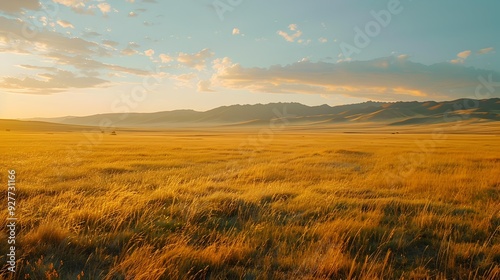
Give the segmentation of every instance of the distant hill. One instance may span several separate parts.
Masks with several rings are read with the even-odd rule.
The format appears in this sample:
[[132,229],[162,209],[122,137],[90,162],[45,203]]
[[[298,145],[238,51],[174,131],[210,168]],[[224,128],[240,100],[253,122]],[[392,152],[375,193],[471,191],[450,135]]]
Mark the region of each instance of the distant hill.
[[10,131],[17,132],[21,131],[40,132],[67,132],[84,131],[95,130],[95,127],[63,124],[46,122],[38,121],[24,121],[18,120],[0,119],[0,132],[5,131]]
[[70,125],[99,126],[106,122],[110,122],[116,127],[133,127],[156,128],[188,127],[227,126],[253,126],[268,125],[271,121],[285,118],[288,125],[310,125],[334,123],[384,123],[390,125],[415,125],[444,123],[462,120],[488,122],[500,121],[500,98],[482,100],[464,99],[439,102],[432,101],[424,102],[368,102],[337,106],[308,106],[298,103],[280,103],[224,106],[202,112],[191,110],[179,110],[151,113],[117,113],[103,114],[80,117],[40,118],[30,120]]

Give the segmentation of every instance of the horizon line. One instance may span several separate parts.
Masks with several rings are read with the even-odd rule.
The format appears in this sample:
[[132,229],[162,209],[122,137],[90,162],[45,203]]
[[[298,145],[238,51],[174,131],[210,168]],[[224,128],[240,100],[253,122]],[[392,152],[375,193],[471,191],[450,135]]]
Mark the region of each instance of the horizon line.
[[482,98],[468,98],[464,97],[451,100],[444,100],[440,101],[432,100],[419,101],[415,100],[407,101],[382,101],[368,100],[363,102],[351,103],[347,103],[335,105],[330,105],[325,103],[320,105],[307,105],[300,102],[279,102],[261,103],[257,103],[249,104],[251,103],[241,104],[237,103],[235,104],[218,106],[210,109],[204,110],[187,109],[187,108],[167,110],[147,112],[107,112],[94,114],[82,115],[68,115],[64,116],[44,117],[13,118],[0,118],[4,120],[19,120],[24,121],[28,120],[35,121],[38,119],[46,119],[69,118],[74,118],[96,116],[102,115],[125,114],[151,114],[168,112],[183,111],[191,111],[203,113],[220,108],[236,106],[255,106],[260,105],[285,104],[298,104],[309,107],[315,107],[328,106],[332,108],[336,107],[359,104],[368,103],[411,103],[415,102],[419,103],[434,102],[453,102],[466,99],[469,100],[482,100],[499,99],[500,97]]

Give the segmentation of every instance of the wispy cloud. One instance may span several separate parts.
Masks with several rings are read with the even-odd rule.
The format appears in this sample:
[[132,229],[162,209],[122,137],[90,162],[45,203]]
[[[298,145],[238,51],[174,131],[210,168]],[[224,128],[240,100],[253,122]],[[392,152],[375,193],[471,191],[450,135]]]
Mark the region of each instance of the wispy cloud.
[[54,2],[68,7],[72,9],[75,13],[87,15],[93,15],[96,8],[96,6],[94,5],[87,6],[86,3],[89,0],[51,0]]
[[206,60],[214,56],[214,53],[209,49],[206,48],[197,53],[190,54],[184,53],[182,52],[178,54],[177,61],[184,66],[191,68],[194,68],[198,70],[203,70],[206,66]]
[[190,88],[194,88],[194,85],[192,81],[198,77],[196,73],[190,72],[191,73],[187,73],[176,75],[168,75],[168,78],[172,80],[177,87],[183,87]]
[[362,61],[335,63],[313,62],[301,62],[283,66],[273,66],[269,68],[245,68],[239,64],[233,63],[227,58],[215,60],[213,68],[216,72],[212,79],[212,83],[217,86],[232,89],[248,90],[253,92],[339,95],[368,98],[376,100],[412,100],[443,99],[470,96],[478,84],[478,76],[487,76],[491,71],[469,68],[449,63],[434,64],[429,66],[409,61],[406,57],[388,57],[367,61]]
[[58,20],[57,23],[60,26],[64,28],[70,28],[74,29],[73,23],[72,25],[69,21],[62,20]]
[[463,64],[467,58],[471,55],[471,51],[469,50],[465,50],[467,51],[463,51],[457,54],[457,58],[452,60],[451,59],[451,63],[456,64]]
[[7,91],[19,93],[34,94],[50,94],[57,93],[77,88],[87,88],[100,86],[104,86],[108,81],[96,77],[86,76],[78,76],[71,72],[48,67],[44,67],[26,66],[25,64],[24,68],[47,70],[47,72],[36,75],[36,78],[32,77],[16,78],[18,77],[5,77],[0,83],[0,88]]
[[[27,39],[22,33],[22,29],[18,27],[24,23],[20,20],[0,16],[0,52],[9,53],[19,53],[35,57],[48,65],[58,65],[58,69],[44,68],[37,66],[24,65],[23,68],[38,72],[31,75],[28,71],[25,75],[11,76],[5,76],[0,79],[1,88],[6,91],[20,93],[48,94],[67,90],[73,88],[96,87],[108,82],[99,76],[112,72],[122,75],[144,76],[151,74],[149,71],[108,63],[101,62],[101,58],[108,57],[115,53],[118,42],[111,40],[103,40],[101,44],[76,37],[69,37],[65,34],[45,29],[40,30],[34,37]],[[72,28],[72,23],[60,20],[56,23],[65,28]],[[43,73],[37,73],[41,70],[47,71]],[[98,36],[98,33],[91,32]]]
[[464,59],[468,58],[470,56],[471,52],[470,50],[466,50],[466,51],[461,52],[457,54],[457,57]]
[[128,45],[128,47],[135,48],[139,48],[140,46],[138,43],[134,42],[129,42]]
[[494,51],[494,48],[492,47],[487,47],[489,48],[484,48],[478,51],[477,53],[480,55],[486,54],[490,53]]
[[289,42],[293,42],[302,35],[302,31],[298,30],[298,26],[295,24],[290,24],[288,27],[289,30],[293,32],[293,33],[290,34],[287,32],[280,30],[277,31],[277,34],[282,37],[287,41]]
[[160,54],[159,57],[162,63],[167,63],[172,61],[173,59],[172,57],[166,54]]
[[91,38],[93,38],[97,37],[102,36],[102,34],[94,31],[87,30],[82,33],[82,37]]
[[47,58],[52,59],[56,61],[58,65],[63,65],[76,68],[76,69],[84,71],[96,71],[100,70],[120,72],[126,74],[139,76],[143,76],[151,74],[149,71],[114,64],[106,63],[93,59],[91,57],[83,55],[69,55],[58,53],[53,52],[44,56]]
[[129,56],[134,55],[138,53],[138,51],[130,47],[127,47],[121,51],[121,54],[124,55]]
[[119,44],[118,42],[111,40],[104,40],[102,41],[104,45],[112,48],[116,48]]
[[55,51],[63,53],[82,54],[104,54],[108,52],[98,44],[81,38],[73,37],[66,37],[65,35],[47,30],[42,30],[34,37],[27,40],[19,27],[22,23],[18,20],[10,19],[0,16],[0,31],[0,40],[5,41],[5,46],[2,51],[18,51],[21,47],[24,52],[34,52]]
[[211,81],[209,80],[202,80],[198,82],[197,87],[197,91],[200,92],[214,92],[213,88],[212,90],[211,87]]

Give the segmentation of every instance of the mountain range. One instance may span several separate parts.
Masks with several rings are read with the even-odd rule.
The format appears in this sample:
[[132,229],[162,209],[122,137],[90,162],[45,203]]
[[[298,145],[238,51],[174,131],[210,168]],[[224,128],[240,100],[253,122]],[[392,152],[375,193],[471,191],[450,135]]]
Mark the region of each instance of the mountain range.
[[61,124],[91,126],[100,126],[104,123],[112,123],[114,127],[123,127],[132,128],[137,127],[156,128],[189,127],[238,126],[254,126],[267,125],[271,122],[280,120],[292,125],[307,125],[312,126],[320,124],[324,125],[340,123],[382,123],[393,126],[435,124],[466,120],[470,122],[492,122],[500,120],[500,98],[478,100],[470,99],[460,99],[452,101],[402,102],[376,102],[370,101],[362,103],[336,106],[323,105],[319,106],[308,106],[298,103],[280,103],[224,106],[203,112],[191,110],[179,110],[150,113],[116,113],[102,114],[79,117],[42,118],[28,119],[32,121],[38,121]]

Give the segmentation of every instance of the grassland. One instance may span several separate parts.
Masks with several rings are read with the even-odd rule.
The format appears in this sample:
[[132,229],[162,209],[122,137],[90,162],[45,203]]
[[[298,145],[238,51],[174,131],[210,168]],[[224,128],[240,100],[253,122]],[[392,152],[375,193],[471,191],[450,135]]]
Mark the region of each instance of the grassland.
[[[7,169],[17,170],[18,208],[18,271],[14,276],[5,270],[5,253],[8,249],[6,230],[0,233],[0,261],[4,267],[1,274],[4,279],[491,279],[500,278],[500,137],[496,135],[448,135],[441,137],[429,134],[355,134],[302,131],[279,131],[266,135],[250,132],[120,132],[116,135],[92,135],[89,143],[84,133],[2,132],[0,169],[3,186],[7,180]],[[0,219],[7,220],[7,210],[2,209]],[[6,192],[1,191],[1,200],[6,202]]]

